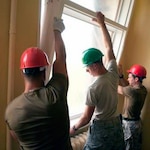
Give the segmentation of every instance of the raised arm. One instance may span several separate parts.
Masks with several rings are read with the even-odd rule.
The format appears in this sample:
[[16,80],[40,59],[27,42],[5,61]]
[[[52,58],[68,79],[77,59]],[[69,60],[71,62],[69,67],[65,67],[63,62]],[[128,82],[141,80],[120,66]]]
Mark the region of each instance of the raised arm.
[[101,12],[97,12],[96,14],[96,18],[93,18],[93,22],[94,21],[98,23],[102,33],[102,38],[104,43],[105,49],[104,53],[105,59],[104,61],[106,61],[103,63],[107,64],[110,60],[115,59],[115,58],[112,45],[111,39],[109,33],[105,24],[105,17]]
[[118,94],[123,94],[123,87],[128,86],[129,83],[128,82],[125,78],[124,80],[123,69],[121,64],[119,64],[118,67],[119,83],[118,88]]
[[53,73],[60,73],[66,76],[68,76],[67,72],[66,63],[66,54],[65,47],[61,34],[65,28],[64,24],[63,23],[62,19],[54,18],[54,31],[55,47],[55,53],[56,58],[54,62],[53,69]]
[[128,81],[124,78],[122,65],[120,63],[118,66],[118,72],[120,80],[119,81],[119,85],[125,87],[123,86],[128,86],[129,85]]

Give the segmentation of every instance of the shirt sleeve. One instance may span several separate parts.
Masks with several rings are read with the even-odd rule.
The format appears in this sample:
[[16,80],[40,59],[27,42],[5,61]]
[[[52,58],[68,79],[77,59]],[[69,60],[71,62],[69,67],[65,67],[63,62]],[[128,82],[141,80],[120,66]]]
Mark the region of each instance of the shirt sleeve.
[[46,86],[47,88],[50,87],[54,87],[52,88],[57,89],[57,91],[61,92],[62,91],[66,91],[67,93],[68,89],[68,83],[69,85],[68,80],[68,78],[62,74],[57,73],[56,72]]
[[113,60],[110,60],[106,67],[106,69],[110,72],[114,72],[117,76],[118,78],[118,69],[117,64],[115,59],[111,59]]
[[87,92],[86,99],[86,103],[85,104],[89,106],[95,106],[96,104],[96,96],[94,92],[90,86]]

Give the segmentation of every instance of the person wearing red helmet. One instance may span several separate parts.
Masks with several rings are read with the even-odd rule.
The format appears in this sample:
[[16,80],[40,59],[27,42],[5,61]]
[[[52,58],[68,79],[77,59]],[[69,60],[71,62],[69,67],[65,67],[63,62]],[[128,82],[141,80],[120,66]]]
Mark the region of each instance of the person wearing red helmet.
[[126,148],[126,150],[141,150],[142,148],[142,124],[140,116],[146,97],[147,93],[147,89],[146,88],[142,83],[145,78],[147,73],[145,67],[141,66],[143,65],[135,64],[128,70],[127,69],[128,75],[128,80],[124,79],[122,65],[119,65],[118,67],[120,80],[118,88],[118,93],[125,96],[124,105],[122,115],[122,124],[124,132],[124,137]]
[[20,146],[20,149],[27,150],[72,150],[69,133],[69,128],[70,128],[68,108],[67,100],[68,82],[68,77],[66,65],[66,55],[65,48],[61,34],[65,27],[61,19],[54,18],[54,32],[55,46],[56,58],[53,64],[52,76],[49,82],[45,86],[46,73],[46,69],[48,65],[50,65],[47,54],[44,51],[37,47],[31,47],[26,49],[23,53],[20,60],[20,68],[24,78],[24,82],[25,86],[24,91],[21,95],[15,98],[8,106],[5,113],[5,119],[8,126],[12,135],[18,142]]

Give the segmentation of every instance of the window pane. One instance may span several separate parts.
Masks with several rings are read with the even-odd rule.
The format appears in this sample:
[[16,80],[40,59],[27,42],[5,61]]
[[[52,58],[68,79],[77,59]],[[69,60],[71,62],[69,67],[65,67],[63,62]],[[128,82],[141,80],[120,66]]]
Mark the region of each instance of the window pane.
[[120,30],[117,30],[117,28],[114,34],[112,39],[113,39],[112,43],[113,41],[113,46],[115,57],[116,55],[117,63],[120,59],[120,56],[122,51],[125,38],[125,34],[127,33]]
[[87,2],[87,0],[70,0],[73,1],[75,3],[76,3],[87,8],[88,9],[89,9],[95,12],[98,11],[100,11],[104,13],[106,17],[112,20],[115,20],[118,8],[119,2],[121,0],[91,0]]
[[94,26],[91,24],[87,23],[75,18],[67,16],[68,15],[63,15],[63,18],[66,29],[65,30],[62,34],[65,43],[67,56],[67,65],[69,77],[69,85],[68,98],[68,102],[70,114],[70,116],[78,114],[82,112],[84,107],[86,91],[87,88],[93,79],[88,73],[86,73],[85,69],[82,64],[81,59],[82,52],[87,49],[91,47],[94,47],[100,49],[103,47],[101,43],[100,37],[96,36],[100,34],[98,28],[99,27]]
[[133,5],[134,0],[93,0],[89,1],[85,0],[69,0],[71,1],[86,8],[95,12],[98,11],[100,11],[105,14],[106,18],[108,18],[124,26],[128,26],[128,22],[129,22],[130,15]]
[[[96,11],[101,11],[104,13],[105,17],[118,23],[124,26],[128,27],[129,18],[130,18],[131,11],[133,7],[134,0],[94,0],[90,1],[84,0],[66,0],[66,5],[64,8],[64,13],[62,17],[64,21],[66,29],[62,34],[65,43],[67,56],[67,65],[69,77],[69,82],[68,101],[70,116],[73,116],[82,113],[85,103],[86,90],[90,84],[94,79],[87,73],[86,73],[85,69],[82,64],[81,59],[82,52],[87,49],[93,47],[100,49],[103,52],[104,47],[101,39],[101,34],[99,28],[97,24],[93,23],[91,18]],[[117,27],[116,23],[110,21],[105,23],[108,23],[107,27],[111,36],[114,52],[117,59],[119,61],[123,48],[126,31],[127,30],[123,28]],[[41,22],[43,21],[42,18],[43,7],[41,13]],[[78,7],[79,4],[83,7]],[[44,4],[42,2],[42,7]]]

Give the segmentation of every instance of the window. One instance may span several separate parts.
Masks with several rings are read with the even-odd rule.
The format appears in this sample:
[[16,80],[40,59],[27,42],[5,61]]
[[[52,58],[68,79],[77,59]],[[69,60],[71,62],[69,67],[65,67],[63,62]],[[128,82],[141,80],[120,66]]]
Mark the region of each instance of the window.
[[[70,0],[70,2],[68,2],[69,5],[75,3],[92,11],[97,12],[95,11],[100,11],[104,13],[107,19],[108,17],[109,19],[114,21],[124,26],[128,26],[129,21],[134,1],[135,0],[104,0],[106,1],[102,0],[94,0],[86,2],[88,1],[86,0]],[[71,3],[72,2],[74,3]]]
[[63,34],[64,41],[65,41],[67,56],[67,64],[70,82],[68,94],[68,102],[69,106],[70,116],[73,116],[81,113],[84,108],[85,99],[86,93],[87,88],[93,80],[91,76],[86,72],[81,63],[81,55],[84,50],[91,47],[95,47],[103,51],[103,44],[100,37],[99,29],[96,24],[91,21],[91,18],[94,17],[96,11],[101,11],[105,14],[107,27],[111,36],[112,41],[115,55],[118,61],[119,60],[123,47],[124,41],[131,12],[133,5],[133,0],[104,0],[106,1],[100,0],[98,1],[94,0],[90,1],[84,0],[71,0],[66,2],[63,14],[63,18],[66,28]]
[[100,33],[99,32],[96,27],[88,23],[75,18],[71,17],[67,15],[63,15],[63,18],[66,28],[62,35],[66,46],[67,60],[67,65],[70,83],[68,95],[68,101],[70,113],[71,116],[82,112],[84,104],[86,88],[88,87],[89,83],[92,79],[92,77],[88,75],[85,71],[85,69],[82,64],[81,59],[82,52],[88,48],[93,47],[99,48],[101,46],[99,37],[98,37]]
[[66,29],[62,34],[65,44],[67,56],[67,65],[69,77],[69,82],[68,101],[70,116],[72,118],[78,117],[82,112],[84,108],[85,102],[86,91],[89,85],[94,79],[87,73],[86,73],[85,69],[82,64],[81,59],[82,52],[88,48],[94,47],[99,49],[103,51],[103,44],[101,41],[100,31],[98,25],[91,21],[95,14],[96,11],[101,11],[105,14],[107,27],[111,36],[114,52],[118,62],[119,61],[122,51],[127,30],[134,2],[134,0],[98,0],[100,1],[94,0],[90,1],[84,0],[65,0],[65,3],[62,17],[64,21]]

